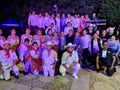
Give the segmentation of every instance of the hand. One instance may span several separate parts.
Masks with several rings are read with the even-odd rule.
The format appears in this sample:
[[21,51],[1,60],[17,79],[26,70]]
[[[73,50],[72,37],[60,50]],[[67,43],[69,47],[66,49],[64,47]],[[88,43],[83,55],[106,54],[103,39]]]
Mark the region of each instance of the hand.
[[74,70],[74,66],[71,66],[70,69],[72,72]]
[[99,65],[97,63],[96,67],[99,71],[100,68]]
[[108,69],[112,70],[113,68],[113,66],[112,66]]
[[4,72],[1,68],[0,70],[0,74],[3,74]]
[[6,69],[8,70],[12,68],[12,66],[10,66]]

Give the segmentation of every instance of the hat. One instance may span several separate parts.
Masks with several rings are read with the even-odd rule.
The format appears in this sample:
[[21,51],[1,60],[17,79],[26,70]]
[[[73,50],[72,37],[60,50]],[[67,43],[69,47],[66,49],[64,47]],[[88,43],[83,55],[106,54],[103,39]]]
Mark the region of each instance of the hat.
[[87,26],[90,27],[94,27],[94,24],[91,23]]
[[108,29],[107,27],[107,32],[112,31],[114,31],[115,27],[109,27]]
[[64,47],[66,48],[71,47],[75,47],[77,45],[70,43],[69,43]]
[[46,45],[50,45],[53,46],[53,43],[50,41],[49,40],[46,44]]
[[40,44],[39,40],[33,40],[31,44],[32,46],[35,41],[38,45],[39,47],[40,45]]
[[11,46],[11,43],[9,41],[5,41],[3,44],[3,45],[8,44]]

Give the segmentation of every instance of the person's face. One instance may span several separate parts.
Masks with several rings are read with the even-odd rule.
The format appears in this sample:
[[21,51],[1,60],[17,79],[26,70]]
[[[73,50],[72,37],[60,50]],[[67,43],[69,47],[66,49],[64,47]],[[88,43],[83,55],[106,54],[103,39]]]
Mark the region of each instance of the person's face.
[[34,11],[32,11],[32,15],[35,15],[36,12]]
[[98,31],[96,31],[96,34],[99,35],[101,33]]
[[45,16],[49,16],[48,11],[47,13],[46,11]]
[[39,13],[39,16],[42,17],[42,13]]
[[73,32],[70,30],[68,34],[71,36],[73,35]]
[[96,17],[96,13],[93,13],[93,17]]
[[49,30],[48,33],[50,35],[52,35],[52,30]]
[[16,35],[16,31],[14,29],[12,30],[11,31],[11,35]]
[[53,14],[50,16],[53,18],[55,18],[55,15]]
[[39,30],[36,32],[38,33],[36,34],[41,36],[42,34],[40,30]]
[[116,39],[115,36],[112,36],[111,39],[113,41],[117,40]]
[[67,23],[67,26],[70,27],[71,25],[71,23]]
[[26,46],[29,46],[29,42],[27,40],[25,43]]
[[106,35],[106,32],[105,29],[102,33],[102,35]]
[[54,24],[53,23],[49,26],[52,28],[54,28]]
[[38,44],[34,44],[33,47],[34,50],[38,50]]
[[77,32],[75,34],[76,37],[79,37],[80,34]]
[[87,33],[85,29],[83,32],[83,35],[86,35]]
[[78,18],[78,16],[79,15],[75,14],[75,18]]
[[54,37],[58,37],[58,34],[56,33],[54,33]]
[[105,42],[104,41],[103,48],[107,50],[108,48],[108,44],[109,43]]
[[57,17],[60,18],[60,14],[58,12]]
[[68,19],[70,17],[72,16],[69,14],[67,14]]
[[96,34],[94,34],[93,38],[96,39],[97,39],[98,35]]
[[50,50],[52,49],[52,45],[47,45],[47,49]]
[[2,30],[0,28],[0,35],[2,35]]
[[26,34],[30,34],[30,29],[26,29]]
[[93,30],[93,27],[91,26],[90,25],[88,29],[90,30]]
[[4,44],[4,48],[5,50],[9,50],[10,48],[10,44],[6,44],[8,43]]
[[64,32],[60,32],[62,33],[59,35],[64,36]]
[[85,15],[85,18],[89,18],[88,15]]
[[68,50],[69,52],[73,52],[73,50],[74,50],[72,46],[67,48],[69,49]]
[[62,14],[62,18],[65,18],[65,14]]

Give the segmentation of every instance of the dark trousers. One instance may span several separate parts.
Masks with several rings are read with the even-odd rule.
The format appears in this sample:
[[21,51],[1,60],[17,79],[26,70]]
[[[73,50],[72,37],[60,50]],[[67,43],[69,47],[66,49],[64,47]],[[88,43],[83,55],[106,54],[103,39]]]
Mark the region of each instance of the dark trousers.
[[37,26],[30,26],[31,30],[31,34],[34,35],[35,35],[37,28]]
[[82,54],[83,58],[82,63],[85,64],[90,63],[91,59],[89,50],[88,49],[87,47],[86,49],[82,49]]
[[96,67],[96,61],[97,53],[92,53],[91,58],[91,64],[94,65],[95,69]]

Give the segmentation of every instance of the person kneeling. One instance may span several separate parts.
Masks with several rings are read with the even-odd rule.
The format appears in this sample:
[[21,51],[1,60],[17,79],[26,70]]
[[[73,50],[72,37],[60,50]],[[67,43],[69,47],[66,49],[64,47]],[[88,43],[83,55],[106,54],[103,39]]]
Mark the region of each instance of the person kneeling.
[[73,49],[75,45],[71,44],[73,43],[67,43],[69,44],[65,47],[67,47],[67,51],[64,52],[62,56],[62,60],[61,65],[59,70],[63,77],[64,75],[65,77],[66,72],[71,73],[72,71],[72,75],[75,79],[79,79],[78,78],[77,74],[80,69],[80,64],[77,62],[79,61],[78,54],[75,50],[74,52],[74,49]]
[[106,41],[103,42],[103,47],[99,52],[96,59],[96,66],[97,72],[101,72],[99,71],[103,70],[103,73],[109,75],[107,76],[112,76],[115,71],[116,73],[116,68],[114,67],[115,61],[115,54],[111,52],[111,51],[108,47],[108,42]]
[[0,55],[1,69],[2,69],[1,72],[2,72],[1,77],[2,78],[6,80],[10,80],[11,79],[10,76],[10,71],[13,70],[15,74],[15,78],[18,79],[19,78],[18,74],[19,76],[19,69],[16,65],[16,64],[18,60],[18,58],[15,52],[14,53],[11,49],[10,50],[11,46],[10,42],[6,41],[5,41],[3,45],[3,50],[0,51]]

